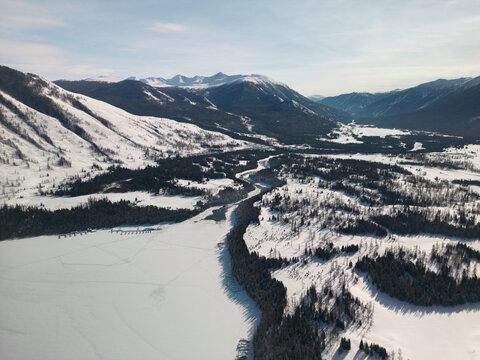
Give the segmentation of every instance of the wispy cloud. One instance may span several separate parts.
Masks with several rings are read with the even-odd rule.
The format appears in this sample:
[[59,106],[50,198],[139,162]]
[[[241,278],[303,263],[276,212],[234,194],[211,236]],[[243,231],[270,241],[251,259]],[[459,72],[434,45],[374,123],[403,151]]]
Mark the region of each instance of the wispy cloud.
[[53,27],[64,27],[68,25],[61,20],[49,17],[18,16],[9,16],[2,19],[0,26],[4,28],[23,30],[24,29],[46,28]]
[[177,23],[157,22],[153,22],[147,29],[153,32],[164,33],[173,33],[184,32],[188,30],[188,27],[182,24]]
[[0,48],[4,49],[8,49],[8,51],[4,52],[0,58],[2,62],[11,63],[47,63],[53,65],[57,65],[62,63],[62,51],[56,46],[38,43],[30,42],[11,41],[9,40],[0,39]]
[[47,7],[32,3],[22,1],[0,0],[0,28],[11,31],[18,31],[34,29],[64,27],[68,25],[57,16],[54,15],[55,11],[50,11]]
[[67,54],[60,48],[56,46],[41,43],[4,40],[0,39],[0,48],[9,49],[9,51],[5,52],[0,55],[0,62],[7,65],[23,71],[39,74],[48,78],[56,78],[60,73],[69,78],[79,78],[100,75],[109,75],[115,71],[111,69],[90,64],[78,64],[72,63],[67,60]]

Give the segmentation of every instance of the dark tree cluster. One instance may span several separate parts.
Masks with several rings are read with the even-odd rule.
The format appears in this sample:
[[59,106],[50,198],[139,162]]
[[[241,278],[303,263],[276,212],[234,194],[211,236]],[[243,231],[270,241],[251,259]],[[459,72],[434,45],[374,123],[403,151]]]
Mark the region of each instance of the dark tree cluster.
[[[349,159],[335,159],[320,157],[311,158],[294,155],[285,155],[272,160],[272,167],[277,173],[293,175],[300,183],[311,183],[315,176],[319,178],[319,187],[342,192],[356,199],[352,201],[336,198],[327,198],[320,196],[321,189],[312,197],[298,197],[288,194],[277,193],[273,198],[264,200],[262,204],[277,214],[271,215],[271,220],[290,223],[294,232],[305,224],[309,225],[313,220],[319,225],[345,234],[387,236],[389,232],[404,234],[432,233],[469,238],[480,237],[480,226],[476,220],[477,209],[461,209],[455,208],[455,212],[433,209],[434,206],[455,206],[460,203],[465,203],[478,200],[479,196],[468,189],[444,180],[434,182],[412,174],[399,166]],[[386,205],[395,205],[389,212],[382,211]],[[359,205],[363,204],[371,206],[367,209]]]
[[[338,253],[338,249],[334,247],[333,243],[330,242],[323,246],[316,248],[313,253],[314,256],[322,260],[327,261],[333,257]],[[309,251],[308,253],[306,249],[306,255],[313,255]]]
[[[385,236],[386,232],[383,228],[367,220],[360,219],[357,217],[350,217],[348,222],[333,215],[339,212],[345,212],[354,215],[358,215],[358,209],[353,207],[346,203],[338,202],[334,202],[330,199],[309,198],[305,197],[298,199],[287,194],[276,193],[272,198],[262,200],[263,206],[269,207],[270,210],[277,213],[271,216],[269,220],[291,224],[293,232],[297,232],[301,226],[309,225],[314,221],[318,222],[319,226],[333,229],[340,232],[348,234],[372,234],[380,236]],[[327,209],[332,210],[330,214],[323,210]],[[297,218],[292,218],[291,214],[295,214]]]
[[351,245],[343,246],[339,249],[343,252],[352,254],[356,253],[359,249],[359,245],[355,244],[349,244]]
[[379,345],[374,343],[368,344],[368,343],[361,340],[359,347],[359,349],[363,351],[365,354],[370,355],[376,355],[382,359],[388,359],[389,357],[386,349],[383,347]]
[[[396,253],[390,249],[382,256],[372,258],[365,256],[356,263],[355,267],[358,271],[365,272],[377,287],[381,291],[400,300],[409,302],[415,305],[431,306],[435,305],[450,306],[480,301],[480,280],[476,276],[470,277],[464,272],[458,279],[452,276],[452,268],[448,264],[448,255],[439,265],[439,273],[429,270],[423,261],[412,261],[411,256],[403,251]],[[437,260],[438,254],[432,257]]]
[[480,186],[480,181],[478,180],[464,180],[466,179],[456,180],[457,179],[453,180],[452,179],[452,183],[457,184],[464,186]]
[[[320,185],[331,190],[342,191],[349,195],[356,197],[359,201],[373,206],[386,205],[434,206],[440,206],[447,203],[465,202],[478,199],[478,196],[463,188],[456,187],[446,180],[434,182],[419,176],[415,176],[400,166],[352,159],[332,159],[319,157],[310,159],[299,159],[293,164],[291,172],[299,177],[312,176],[319,176],[324,180]],[[441,191],[441,196],[437,195]]]
[[468,217],[464,214],[460,213],[455,215],[447,214],[440,215],[439,212],[435,213],[434,210],[426,209],[417,209],[406,207],[403,209],[398,209],[388,215],[377,215],[372,217],[373,221],[395,233],[402,234],[416,234],[423,233],[440,234],[448,236],[467,238],[476,238],[480,237],[480,224],[478,224],[473,216]]
[[366,235],[368,234],[383,237],[387,236],[388,232],[381,226],[374,222],[368,220],[360,219],[356,219],[353,224],[347,224],[339,227],[338,230],[344,234],[357,235]]
[[[271,199],[263,199],[263,205],[269,207],[273,213],[269,220],[290,224],[293,232],[299,231],[302,226],[314,223],[320,227],[328,228],[342,233],[356,235],[372,235],[384,237],[391,233],[408,234],[429,233],[472,238],[480,236],[480,226],[476,220],[479,211],[474,208],[462,209],[456,208],[454,212],[431,208],[435,206],[453,206],[478,199],[478,195],[447,181],[434,182],[412,174],[399,166],[351,159],[333,159],[320,157],[312,158],[291,154],[272,158],[269,172],[280,178],[286,174],[295,177],[301,183],[312,183],[314,177],[320,177],[319,183],[320,189],[325,188],[346,193],[354,198],[354,201],[321,197],[321,189],[310,197],[303,196],[297,197],[290,194],[278,192]],[[384,205],[395,205],[388,213],[384,211]],[[362,202],[372,206],[367,209],[361,206]]]
[[339,351],[341,352],[345,351],[349,351],[351,348],[351,343],[350,339],[348,339],[344,337],[342,337],[340,342]]
[[255,359],[273,359],[273,357],[269,357],[268,349],[270,349],[273,338],[272,332],[272,328],[277,327],[281,324],[283,314],[286,304],[286,290],[282,283],[272,278],[266,262],[262,260],[256,253],[250,253],[243,239],[244,234],[249,224],[254,221],[258,221],[259,209],[252,205],[264,195],[260,194],[244,201],[240,203],[236,211],[235,225],[227,236],[228,249],[231,257],[232,265],[232,271],[235,277],[257,304],[262,312],[262,317],[254,337]]
[[460,242],[455,245],[447,244],[447,249],[451,248],[462,254],[469,260],[475,260],[480,261],[480,251],[476,250],[465,244]]
[[345,246],[341,246],[340,248],[334,246],[331,241],[323,246],[318,247],[314,250],[306,248],[305,251],[305,256],[314,256],[322,260],[327,261],[329,260],[341,252],[344,253],[351,254],[355,253],[359,250],[359,246],[355,244]]
[[411,161],[406,162],[406,164],[433,167],[437,167],[442,169],[455,170],[465,170],[474,171],[476,170],[474,164],[470,161],[464,159],[460,160],[452,159],[447,156],[439,156],[433,157],[426,153],[417,153],[407,153],[403,156]]
[[[255,337],[255,357],[262,359],[321,359],[321,354],[330,336],[336,335],[352,323],[361,324],[368,309],[343,286],[339,292],[334,291],[330,286],[325,286],[320,294],[313,285],[295,308],[292,314],[286,314],[280,323],[262,323]],[[264,328],[269,325],[269,330],[263,333]],[[260,339],[267,339],[262,342],[258,343]]]
[[5,205],[0,208],[0,240],[11,238],[66,233],[91,229],[109,228],[121,225],[131,225],[154,224],[162,222],[178,222],[190,218],[201,210],[179,209],[174,210],[152,206],[137,207],[128,201],[123,200],[113,203],[105,199],[90,200],[86,206],[80,206],[69,209],[62,209],[51,211],[37,207],[11,206]]

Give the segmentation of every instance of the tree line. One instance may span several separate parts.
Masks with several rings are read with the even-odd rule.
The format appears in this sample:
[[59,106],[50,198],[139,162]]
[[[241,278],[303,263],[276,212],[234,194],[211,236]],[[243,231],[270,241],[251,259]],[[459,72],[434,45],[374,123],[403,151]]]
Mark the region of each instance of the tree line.
[[[440,268],[438,273],[428,269],[424,261],[413,261],[403,252],[396,253],[389,249],[384,255],[373,258],[366,256],[362,257],[355,265],[355,269],[362,272],[366,272],[378,289],[397,299],[411,303],[415,305],[430,306],[435,305],[450,306],[480,301],[480,282],[475,273],[472,277],[464,271],[458,279],[452,276],[453,270],[449,264],[448,255],[444,255],[445,259],[438,263]],[[442,256],[437,253],[433,258]]]
[[22,206],[18,205],[14,206],[3,205],[0,209],[0,240],[11,238],[19,238],[31,236],[46,235],[105,228],[109,228],[121,225],[132,225],[155,224],[162,222],[178,222],[188,219],[202,210],[178,209],[174,210],[152,206],[134,206],[131,202],[124,200],[117,202],[112,202],[106,199],[90,200],[87,205],[74,207],[70,209],[48,210],[43,208]]

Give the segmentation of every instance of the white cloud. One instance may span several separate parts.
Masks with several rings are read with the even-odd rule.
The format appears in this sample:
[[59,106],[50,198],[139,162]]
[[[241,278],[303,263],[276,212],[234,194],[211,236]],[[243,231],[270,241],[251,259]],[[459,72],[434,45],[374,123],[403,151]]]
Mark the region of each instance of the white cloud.
[[22,71],[35,73],[50,79],[55,79],[60,74],[67,78],[75,78],[73,79],[102,75],[108,75],[113,74],[114,70],[90,64],[77,64],[69,62],[65,53],[58,47],[46,44],[30,42],[24,42],[12,41],[0,39],[0,49],[8,49],[0,54],[0,63]]
[[147,29],[154,32],[165,33],[185,32],[188,28],[184,25],[176,23],[156,22],[147,27],[149,28]]

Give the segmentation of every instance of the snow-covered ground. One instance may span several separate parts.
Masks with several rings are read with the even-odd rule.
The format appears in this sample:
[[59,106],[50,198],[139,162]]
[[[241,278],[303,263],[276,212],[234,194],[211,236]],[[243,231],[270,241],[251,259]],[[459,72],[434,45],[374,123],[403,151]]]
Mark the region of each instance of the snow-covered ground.
[[235,359],[237,345],[240,339],[250,339],[259,311],[230,275],[229,256],[224,246],[224,238],[231,226],[231,208],[225,221],[219,223],[203,219],[210,211],[179,224],[166,225],[159,230],[148,233],[127,235],[106,230],[64,238],[48,236],[0,242],[0,350],[2,359],[9,360],[31,359],[69,359],[74,353],[76,359]]
[[[79,359],[188,359],[230,359],[252,357],[251,339],[260,313],[256,306],[231,275],[230,257],[225,245],[225,236],[231,228],[236,204],[228,205],[225,221],[204,220],[216,209],[212,208],[188,220],[177,224],[160,224],[153,227],[123,228],[90,232],[82,235],[46,236],[0,242],[0,349],[2,360],[43,359],[47,360],[71,358],[72,354]],[[156,204],[157,199],[146,193],[137,192],[126,194],[108,194],[111,199],[135,196],[139,202]],[[258,170],[268,167],[268,159],[259,161]],[[232,184],[224,179],[213,183],[219,187]],[[256,170],[250,170],[238,175],[243,179]],[[255,189],[249,196],[257,194],[261,190]],[[59,203],[51,203],[51,207],[60,207]]]
[[14,198],[4,201],[5,204],[12,205],[16,204],[30,206],[40,206],[49,210],[55,210],[65,208],[70,208],[88,203],[89,199],[101,199],[106,198],[113,202],[117,202],[121,200],[127,200],[138,206],[146,206],[151,205],[159,207],[175,209],[184,208],[194,208],[198,201],[202,200],[201,196],[164,195],[161,194],[157,195],[141,191],[134,191],[126,193],[108,193],[94,194],[72,197],[33,196],[20,198]]
[[[451,307],[443,307],[439,306],[429,307],[416,306],[394,299],[389,296],[379,292],[361,276],[346,276],[346,283],[351,293],[365,304],[373,304],[373,321],[368,324],[350,327],[339,335],[351,340],[352,344],[350,352],[337,353],[338,344],[332,344],[322,356],[327,359],[346,359],[351,360],[366,359],[366,355],[359,350],[360,340],[379,344],[387,349],[389,353],[395,352],[395,359],[409,359],[435,360],[439,359],[452,360],[461,359],[476,360],[480,359],[480,304],[473,304]],[[274,272],[274,277],[283,282],[287,288],[290,299],[300,297],[313,283],[319,288],[322,283],[328,282],[334,271],[340,272],[348,269],[343,258],[336,258],[327,262],[313,261],[305,265],[301,264],[296,264]],[[332,270],[337,265],[338,269]]]
[[[286,286],[290,312],[313,284],[320,290],[325,283],[337,288],[343,279],[352,294],[363,303],[373,307],[373,321],[359,326],[355,325],[340,333],[340,337],[350,338],[352,342],[352,351],[337,354],[338,342],[330,344],[322,356],[327,359],[365,359],[366,355],[359,351],[360,340],[376,343],[395,353],[395,359],[480,359],[480,304],[473,304],[451,307],[429,307],[415,306],[392,298],[380,292],[362,276],[352,270],[349,263],[354,263],[362,256],[376,252],[380,254],[393,246],[401,246],[408,249],[417,249],[428,254],[434,244],[453,244],[464,240],[437,235],[422,234],[405,236],[397,235],[390,235],[384,238],[366,235],[360,236],[345,235],[319,226],[312,219],[312,223],[299,226],[294,216],[288,213],[283,215],[289,219],[288,223],[272,219],[279,214],[267,206],[262,206],[258,224],[251,224],[247,229],[245,240],[249,249],[267,257],[304,258],[305,249],[314,249],[328,242],[333,242],[335,247],[357,244],[361,249],[355,254],[341,253],[326,262],[315,257],[291,264],[273,272],[273,276]],[[329,211],[318,207],[321,201],[327,199],[333,203],[356,202],[356,199],[342,192],[319,188],[316,181],[300,181],[287,177],[287,185],[265,196],[264,199],[274,197],[277,192],[301,203],[303,199],[308,199],[311,206],[318,208],[321,213]],[[421,175],[433,180],[441,174],[447,179],[474,177],[479,176],[475,172],[464,170],[444,170],[437,168],[421,167]],[[346,155],[345,157],[396,164],[399,160],[383,155]],[[474,239],[467,242],[472,248],[480,249],[480,239]],[[416,166],[402,165],[415,173]],[[312,209],[302,206],[300,212],[307,213]],[[478,272],[478,262],[475,266]]]
[[358,125],[354,124],[356,125],[351,125],[351,129],[353,133],[359,137],[370,136],[383,138],[387,136],[393,136],[408,135],[412,132],[398,129],[378,128],[380,127]]
[[318,140],[329,141],[344,144],[352,143],[358,144],[363,142],[361,137],[377,137],[384,138],[388,136],[397,136],[410,135],[411,133],[410,131],[395,129],[381,128],[372,126],[364,125],[359,125],[353,122],[349,124],[340,124],[340,127],[332,132],[329,138],[322,137]]
[[[408,164],[407,160],[398,156],[379,154],[333,154],[324,156],[329,157],[343,159],[354,159],[384,163],[394,165],[398,165],[408,170],[416,175],[422,176],[430,180],[442,179],[451,181],[454,180],[480,180],[480,171],[474,171],[466,169],[450,169],[414,164]],[[448,156],[447,153],[433,153],[439,156]],[[478,154],[480,158],[480,150]]]
[[184,187],[189,188],[196,188],[208,191],[211,195],[215,195],[221,190],[227,187],[239,187],[240,185],[235,183],[232,179],[226,178],[221,178],[219,179],[209,179],[203,182],[198,182],[189,180],[179,179],[177,180],[178,184]]

